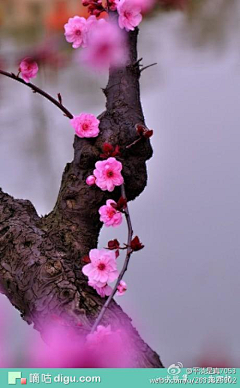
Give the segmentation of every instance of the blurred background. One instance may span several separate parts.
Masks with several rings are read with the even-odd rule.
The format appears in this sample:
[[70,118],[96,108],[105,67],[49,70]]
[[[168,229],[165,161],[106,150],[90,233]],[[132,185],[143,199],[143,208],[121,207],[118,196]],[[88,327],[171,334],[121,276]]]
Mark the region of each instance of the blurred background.
[[[139,40],[139,57],[143,57],[144,66],[157,61],[157,65],[143,72],[141,80],[142,101],[147,125],[155,130],[153,138],[154,156],[148,163],[149,181],[144,193],[130,206],[135,230],[145,245],[145,249],[133,256],[126,278],[128,292],[117,300],[130,316],[142,336],[160,355],[165,366],[181,361],[186,366],[219,366],[240,367],[239,325],[240,261],[239,231],[240,227],[240,178],[239,174],[240,156],[239,104],[240,76],[240,40],[239,5],[236,0],[192,0],[162,0],[159,7],[148,16],[141,25]],[[14,197],[30,199],[41,216],[47,214],[54,205],[58,192],[64,165],[73,158],[72,144],[74,135],[67,118],[55,107],[23,86],[0,75],[0,187]],[[62,94],[63,102],[74,115],[84,111],[99,114],[104,110],[105,99],[101,90],[106,84],[108,75],[91,72],[77,63],[76,52],[64,41],[63,26],[70,16],[86,14],[86,9],[81,7],[81,0],[0,0],[0,68],[17,73],[19,61],[26,56],[33,56],[40,64],[40,73],[34,82],[52,95]],[[2,351],[9,360],[8,366],[23,366],[24,344],[37,338],[38,334],[24,322],[5,297],[0,295],[1,343],[5,343]],[[122,241],[126,241],[126,227],[116,230],[102,229],[98,247],[103,247],[109,239],[117,237]]]

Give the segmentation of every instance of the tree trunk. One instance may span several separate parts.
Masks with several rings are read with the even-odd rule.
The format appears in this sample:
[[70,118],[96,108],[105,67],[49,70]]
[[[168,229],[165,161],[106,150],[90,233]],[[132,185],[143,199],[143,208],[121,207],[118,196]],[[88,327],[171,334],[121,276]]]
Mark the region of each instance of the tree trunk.
[[[147,183],[146,160],[151,157],[152,151],[149,141],[145,138],[129,149],[125,147],[138,137],[135,127],[137,123],[145,124],[140,99],[139,83],[140,73],[137,57],[137,41],[138,29],[127,34],[130,49],[127,66],[117,70],[110,69],[109,83],[104,91],[107,99],[106,109],[100,116],[100,135],[94,139],[81,139],[75,136],[74,145],[74,160],[65,167],[56,205],[50,214],[41,219],[30,201],[18,200],[0,190],[0,290],[21,313],[22,318],[29,323],[33,323],[35,328],[41,332],[45,324],[55,312],[83,334],[89,332],[105,301],[87,284],[87,280],[81,270],[83,264],[81,258],[88,253],[90,249],[97,247],[99,233],[102,225],[99,219],[98,209],[110,198],[118,200],[121,194],[118,187],[111,193],[102,191],[97,187],[90,187],[85,184],[87,176],[91,174],[102,150],[103,142],[121,146],[121,158],[127,198],[132,201],[143,191]],[[117,323],[130,330],[132,343],[137,349],[134,367],[163,367],[159,357],[140,337],[136,330],[132,327],[130,319],[113,300],[102,321],[104,325]]]

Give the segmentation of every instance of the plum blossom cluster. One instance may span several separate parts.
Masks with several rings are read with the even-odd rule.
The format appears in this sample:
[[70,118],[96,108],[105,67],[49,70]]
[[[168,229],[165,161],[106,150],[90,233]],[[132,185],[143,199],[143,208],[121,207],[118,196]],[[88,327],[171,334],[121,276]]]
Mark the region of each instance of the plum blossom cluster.
[[117,67],[125,64],[126,58],[126,44],[124,35],[116,25],[104,19],[99,19],[93,14],[87,19],[84,17],[75,16],[69,19],[64,27],[65,31],[65,37],[67,42],[71,43],[73,48],[77,49],[81,47],[85,49],[80,54],[80,60],[88,66],[99,69],[104,69],[110,66]]
[[92,15],[99,16],[103,12],[114,11],[118,11],[118,19],[119,27],[128,31],[132,30],[139,25],[142,20],[142,14],[147,13],[153,6],[156,0],[83,0],[82,3],[84,6],[88,7],[88,12]]
[[88,7],[88,11],[91,15],[95,15],[96,17],[100,16],[101,13],[107,11],[115,11],[117,8],[117,4],[118,0],[82,0],[82,5]]
[[[94,68],[103,69],[110,66],[117,67],[124,65],[126,63],[127,53],[126,41],[125,36],[121,30],[132,31],[141,23],[143,14],[151,9],[154,4],[155,0],[82,0],[82,4],[87,7],[90,14],[88,18],[77,16],[71,17],[64,26],[65,32],[64,34],[67,42],[71,43],[73,48],[77,49],[81,47],[85,49],[80,53],[80,58],[83,63]],[[118,26],[110,21],[102,18],[98,19],[102,12],[108,12],[115,11],[118,15]]]
[[[142,5],[141,0],[108,0],[105,4],[101,1],[87,1],[83,3],[88,6],[91,14],[88,19],[77,16],[70,18],[64,27],[66,40],[76,49],[81,47],[85,49],[82,59],[88,64],[96,64],[100,67],[110,66],[117,66],[124,63],[126,54],[125,38],[120,29],[124,29],[128,31],[133,30],[142,21]],[[133,239],[128,240],[128,245],[121,247],[116,239],[108,243],[108,249],[92,249],[83,259],[84,265],[82,271],[88,278],[88,284],[102,297],[108,296],[112,298],[114,294],[122,295],[127,291],[127,286],[117,268],[117,260],[120,249],[127,249],[127,261],[132,252],[144,248],[137,236]],[[95,185],[104,191],[113,192],[115,188],[124,185],[124,180],[122,174],[122,163],[115,158],[121,155],[119,145],[113,146],[108,143],[104,143],[101,156],[102,160],[97,161],[92,175],[88,176],[86,180],[87,185],[91,186]],[[122,222],[122,215],[127,207],[127,198],[121,197],[117,202],[110,198],[99,209],[100,221],[107,227],[118,227]],[[71,124],[79,138],[94,138],[98,136],[100,131],[99,127],[100,121],[92,114],[84,112],[76,116],[68,115]],[[37,63],[30,58],[26,58],[20,62],[19,72],[26,83],[36,76],[38,69]],[[117,26],[103,19],[97,19],[101,12],[105,10],[117,11],[119,16],[118,21],[120,30]],[[139,131],[139,136],[150,137],[151,133],[145,130]],[[59,96],[60,108],[64,108],[60,94]],[[117,280],[113,289],[109,284]]]
[[[117,267],[116,260],[119,256],[120,249],[128,249],[127,257],[133,252],[141,249],[144,247],[137,236],[128,243],[121,247],[117,239],[108,242],[108,247],[105,249],[92,249],[88,255],[82,258],[84,265],[82,272],[88,277],[88,282],[89,286],[93,287],[101,297],[109,296],[111,297],[116,293],[120,296],[126,292],[127,286],[118,272]],[[112,192],[115,188],[124,184],[124,180],[122,174],[122,163],[115,158],[121,156],[119,144],[115,146],[104,142],[100,156],[103,160],[97,161],[92,175],[88,176],[86,180],[87,185],[91,186],[96,185],[102,190]],[[99,209],[100,221],[107,227],[118,227],[122,222],[122,215],[127,207],[127,201],[125,197],[121,196],[117,202],[112,199],[108,199]],[[76,135],[82,138],[91,138],[99,136],[99,126],[100,122],[94,115],[87,113],[82,113],[77,116],[71,116],[70,122],[75,131]],[[30,79],[36,76],[38,69],[37,63],[30,58],[26,58],[20,62],[19,70],[25,82],[29,82]],[[149,137],[149,131],[144,127],[136,126],[137,131],[140,136]],[[114,289],[108,284],[118,279]],[[62,107],[61,94],[58,100]]]
[[[119,274],[116,265],[116,260],[120,254],[120,250],[127,250],[126,258],[128,261],[132,252],[140,250],[144,247],[137,235],[132,239],[128,239],[128,243],[121,247],[119,241],[116,239],[109,241],[106,249],[94,249],[90,251],[89,256],[83,256],[82,261],[85,265],[82,271],[88,278],[88,282],[89,286],[93,287],[101,297],[109,296],[111,298],[115,294],[122,297],[127,289],[127,285],[122,279],[124,273]],[[121,186],[125,183],[122,174],[122,163],[115,158],[121,155],[119,145],[114,146],[108,143],[104,143],[102,149],[100,156],[103,160],[97,161],[92,175],[88,176],[86,180],[87,185],[92,186],[96,185],[102,190],[112,192],[117,186]],[[124,194],[117,202],[112,199],[108,199],[99,209],[100,221],[107,227],[118,227],[122,222],[122,213],[126,216],[127,204],[127,200]],[[108,284],[117,279],[114,289]],[[124,189],[121,193],[125,193]]]

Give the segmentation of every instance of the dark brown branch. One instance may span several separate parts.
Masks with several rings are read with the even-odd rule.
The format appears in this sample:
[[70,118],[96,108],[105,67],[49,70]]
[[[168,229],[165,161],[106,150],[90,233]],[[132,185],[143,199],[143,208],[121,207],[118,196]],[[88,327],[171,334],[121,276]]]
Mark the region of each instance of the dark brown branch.
[[61,102],[57,100],[47,93],[38,87],[31,83],[27,83],[21,78],[17,75],[1,70],[0,69],[0,74],[1,74],[14,80],[19,82],[32,89],[34,93],[37,93],[41,95],[51,102],[61,110],[64,114],[64,115],[70,119],[74,118],[73,117],[73,116],[66,107],[63,106]]
[[[133,234],[132,224],[130,215],[128,207],[128,205],[126,205],[126,209],[124,211],[125,216],[127,224],[128,230],[127,249],[126,256],[123,267],[119,275],[115,285],[113,288],[112,292],[106,301],[102,309],[93,326],[91,331],[92,333],[94,332],[101,321],[114,296],[121,281],[127,270],[132,251],[131,247],[131,243]],[[124,183],[121,187],[122,196],[125,200],[126,198]]]
[[[41,332],[45,324],[54,314],[68,322],[69,327],[81,332],[89,333],[106,300],[98,295],[88,284],[87,278],[83,275],[81,258],[98,245],[98,238],[101,227],[98,210],[110,198],[117,201],[122,193],[118,187],[111,193],[102,191],[97,187],[90,187],[85,184],[87,176],[91,174],[102,152],[102,147],[105,142],[120,146],[123,151],[121,158],[127,200],[133,200],[143,191],[147,183],[146,161],[152,156],[152,149],[148,138],[134,147],[126,150],[127,145],[132,143],[138,137],[135,126],[139,123],[145,125],[140,99],[139,79],[140,75],[139,63],[137,61],[137,40],[138,30],[128,33],[129,53],[127,66],[117,70],[111,68],[108,84],[104,92],[107,98],[106,109],[100,116],[100,135],[93,139],[81,139],[75,136],[74,147],[74,158],[65,168],[56,205],[50,214],[42,218],[38,217],[34,208],[29,201],[16,200],[0,190],[0,289],[20,312],[23,318]],[[130,347],[136,349],[133,367],[152,368],[163,367],[159,357],[142,339],[132,324],[130,319],[112,299],[102,318],[102,325],[112,324],[113,330],[121,326],[130,332]],[[19,77],[16,81],[26,84]],[[57,105],[62,110],[61,104],[57,101]],[[31,88],[35,85],[25,84]],[[72,117],[69,111],[67,117]],[[16,76],[10,75],[15,80]]]

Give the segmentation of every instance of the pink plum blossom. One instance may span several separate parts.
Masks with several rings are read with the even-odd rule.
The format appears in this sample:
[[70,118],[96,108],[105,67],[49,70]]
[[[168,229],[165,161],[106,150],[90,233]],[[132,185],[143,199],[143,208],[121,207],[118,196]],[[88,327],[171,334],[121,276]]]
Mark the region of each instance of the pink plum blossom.
[[88,285],[94,288],[101,297],[109,296],[111,294],[112,290],[112,288],[107,284],[103,285],[102,287],[98,287],[95,283],[96,282],[92,282],[90,281],[89,280]]
[[82,47],[86,47],[87,31],[87,22],[85,18],[84,17],[74,16],[74,17],[69,19],[67,23],[64,26],[65,32],[64,36],[65,35],[67,42],[72,43],[72,47],[76,49],[82,46]]
[[75,130],[76,135],[80,137],[81,138],[86,138],[97,137],[99,133],[99,126],[100,122],[94,115],[85,113],[81,113],[79,116],[75,116],[74,118],[70,120],[72,126]]
[[116,25],[103,19],[101,19],[96,22],[92,21],[88,30],[88,44],[86,49],[80,53],[80,58],[82,62],[91,67],[100,70],[105,70],[110,66],[114,67],[118,67],[124,65],[126,61],[126,42],[123,34]]
[[92,175],[91,175],[87,177],[86,181],[87,185],[91,186],[95,185],[96,178]]
[[121,174],[122,167],[122,163],[118,161],[113,157],[111,157],[106,160],[96,162],[95,166],[96,168],[93,172],[94,175],[96,179],[96,185],[102,189],[103,191],[107,190],[111,192],[114,190],[115,186],[119,186],[123,184],[124,180]]
[[23,59],[20,64],[19,67],[19,72],[21,73],[23,80],[27,83],[29,83],[31,78],[35,78],[38,72],[38,66],[36,62],[31,58],[27,57],[28,58]]
[[117,5],[117,9],[119,16],[118,22],[121,29],[126,29],[126,31],[134,30],[140,23],[142,20],[141,10],[141,6],[136,2],[131,0],[120,0]]
[[103,249],[100,250],[96,249],[92,249],[89,254],[89,259],[90,257],[91,262],[83,267],[82,271],[88,278],[90,283],[94,283],[94,286],[99,287],[103,287],[109,282],[114,281],[118,276],[116,261],[116,257],[114,252]]
[[127,288],[127,284],[122,280],[121,280],[117,288],[118,291],[117,291],[116,295],[120,296],[124,295],[125,291],[126,293]]
[[111,226],[115,227],[121,224],[122,222],[122,214],[114,208],[113,208],[111,204],[113,204],[117,205],[117,203],[113,200],[109,199],[111,200],[107,200],[106,205],[101,206],[99,210],[100,217],[100,221],[104,223],[107,227]]

